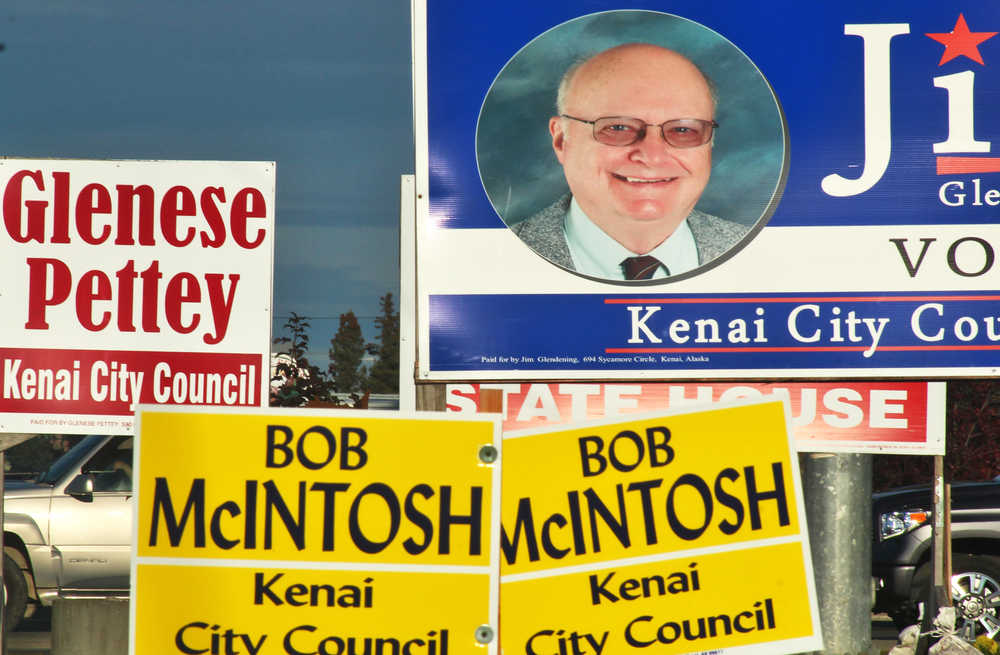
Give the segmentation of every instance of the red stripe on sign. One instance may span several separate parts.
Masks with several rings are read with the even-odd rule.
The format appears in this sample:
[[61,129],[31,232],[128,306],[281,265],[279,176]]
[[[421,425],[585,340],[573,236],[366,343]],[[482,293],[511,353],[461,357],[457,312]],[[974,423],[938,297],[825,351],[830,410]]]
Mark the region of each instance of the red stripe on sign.
[[261,406],[262,376],[269,375],[262,355],[251,353],[212,353],[9,348],[0,348],[0,413],[21,413],[112,415],[126,416],[134,413],[134,406],[139,403],[226,406]]
[[985,173],[1000,172],[1000,158],[994,157],[937,157],[937,175],[946,175],[976,173]]
[[864,443],[925,444],[928,440],[928,384],[892,381],[866,382],[809,382],[765,383],[742,381],[738,382],[685,382],[555,383],[447,384],[446,409],[450,412],[475,412],[480,410],[479,389],[502,389],[504,398],[503,430],[507,431],[545,427],[639,413],[679,409],[716,402],[727,402],[744,398],[785,398],[789,405],[789,426],[797,440]]
[[[860,352],[868,350],[872,346],[814,347],[793,347],[735,347],[705,348],[667,348],[649,347],[645,348],[617,347],[605,348],[604,352],[608,354],[652,354],[675,353],[703,354],[722,353],[773,353],[796,352]],[[1000,350],[1000,345],[939,345],[917,346],[883,346],[879,345],[877,351],[979,351]]]

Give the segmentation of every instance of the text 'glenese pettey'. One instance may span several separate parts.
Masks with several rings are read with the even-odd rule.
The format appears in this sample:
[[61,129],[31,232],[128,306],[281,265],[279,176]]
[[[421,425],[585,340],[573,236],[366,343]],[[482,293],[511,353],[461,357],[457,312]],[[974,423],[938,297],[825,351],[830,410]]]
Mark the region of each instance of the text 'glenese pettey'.
[[170,271],[159,258],[137,263],[145,249],[182,248],[218,249],[230,242],[240,249],[254,250],[266,242],[268,208],[262,191],[251,187],[234,190],[208,185],[199,190],[176,184],[158,196],[147,184],[116,184],[113,190],[98,182],[88,182],[72,194],[70,173],[63,171],[19,170],[8,179],[2,192],[3,227],[9,239],[21,245],[41,244],[55,246],[102,247],[102,257],[120,247],[129,254],[117,259],[108,254],[114,272],[97,268],[76,272],[59,256],[26,256],[27,284],[26,330],[49,330],[52,309],[71,306],[74,319],[89,332],[107,331],[155,333],[166,330],[185,335],[200,329],[205,344],[216,345],[226,337],[241,275],[215,271],[196,275],[187,271]]

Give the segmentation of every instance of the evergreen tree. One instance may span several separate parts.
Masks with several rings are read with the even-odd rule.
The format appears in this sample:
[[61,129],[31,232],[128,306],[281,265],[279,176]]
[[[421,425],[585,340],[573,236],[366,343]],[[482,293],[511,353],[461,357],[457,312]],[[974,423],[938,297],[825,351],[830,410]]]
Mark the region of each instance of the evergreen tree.
[[391,292],[380,298],[381,315],[375,319],[376,326],[379,330],[378,341],[368,345],[369,352],[377,357],[372,366],[369,379],[369,390],[373,393],[398,393],[399,385],[399,338],[400,320],[399,313],[395,309],[393,296]]
[[306,356],[309,343],[308,329],[310,325],[308,318],[292,312],[283,327],[291,336],[276,337],[273,341],[275,345],[286,345],[285,349],[279,353],[272,378],[272,383],[269,406],[280,407],[300,407],[311,401],[330,401],[330,385],[323,373],[317,366],[311,364]]
[[360,326],[352,310],[340,315],[339,329],[331,342],[329,354],[330,363],[328,371],[335,390],[342,393],[351,393],[363,391],[367,383],[366,378],[366,369],[361,365],[365,350],[365,345]]

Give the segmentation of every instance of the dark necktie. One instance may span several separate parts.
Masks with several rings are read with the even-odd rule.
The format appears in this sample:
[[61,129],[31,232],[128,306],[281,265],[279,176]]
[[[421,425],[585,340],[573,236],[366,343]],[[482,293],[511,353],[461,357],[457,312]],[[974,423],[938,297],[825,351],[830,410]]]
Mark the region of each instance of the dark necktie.
[[[652,278],[657,268],[663,265],[658,259],[649,255],[644,255],[626,258],[621,264],[625,273],[625,280],[643,280]],[[664,267],[669,276],[669,271]]]

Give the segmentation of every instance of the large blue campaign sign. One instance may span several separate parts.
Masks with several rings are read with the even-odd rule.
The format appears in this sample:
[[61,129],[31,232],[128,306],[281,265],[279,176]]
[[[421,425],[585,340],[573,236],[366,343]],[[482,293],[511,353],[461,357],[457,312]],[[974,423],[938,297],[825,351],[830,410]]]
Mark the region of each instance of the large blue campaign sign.
[[[643,377],[904,377],[993,375],[1000,369],[1000,156],[993,152],[1000,130],[996,105],[1000,92],[1000,9],[990,3],[870,2],[811,3],[628,2],[532,0],[488,4],[429,0],[416,2],[414,29],[417,136],[417,200],[418,375],[424,379]],[[705,148],[711,175],[687,221],[698,261],[652,280],[632,282],[584,265],[586,238],[572,226],[581,216],[625,246],[612,227],[595,219],[603,194],[665,194],[700,164],[690,156],[696,149],[662,155],[679,173],[638,173],[639,147],[657,136],[659,122],[674,119],[714,119],[718,124]],[[557,113],[588,112],[580,91],[556,110],[556,90],[569,67],[629,42],[649,44],[678,53],[695,64],[714,87],[714,116],[673,115],[635,97],[602,97],[590,115],[552,120]],[[646,126],[624,167],[584,184],[588,164],[574,161],[561,136],[606,116],[635,116]],[[642,65],[632,60],[600,87],[605,96]],[[657,98],[670,97],[678,77],[662,76]],[[601,144],[605,155],[627,161],[629,149]],[[527,236],[545,220],[546,232],[539,238]],[[702,215],[724,219],[704,224]]]

